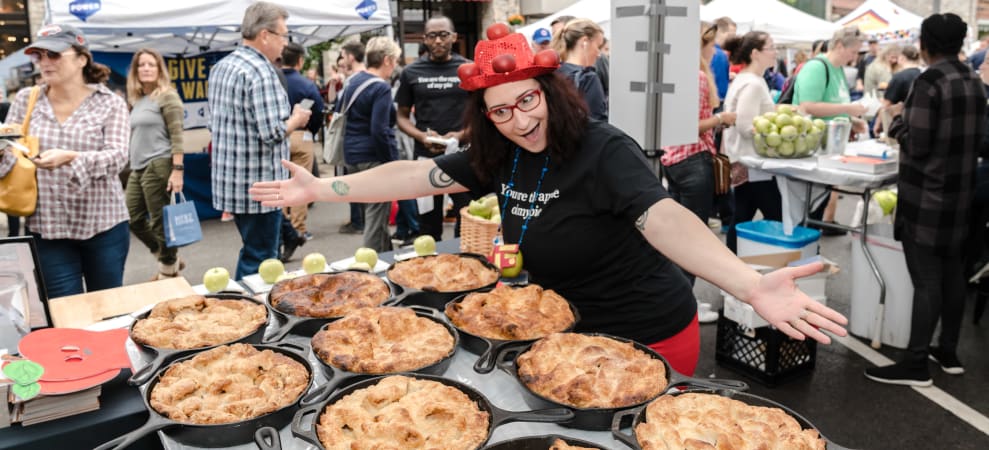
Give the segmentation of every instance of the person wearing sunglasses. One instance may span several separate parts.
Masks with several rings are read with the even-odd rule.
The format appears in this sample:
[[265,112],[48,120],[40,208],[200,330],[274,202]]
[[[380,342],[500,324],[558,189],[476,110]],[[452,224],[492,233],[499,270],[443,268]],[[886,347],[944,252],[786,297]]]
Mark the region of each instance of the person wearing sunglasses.
[[[130,241],[125,197],[118,175],[127,164],[130,129],[127,106],[123,98],[110,91],[103,83],[109,78],[110,68],[94,62],[86,36],[74,26],[54,24],[41,27],[34,42],[24,50],[37,66],[41,76],[38,98],[31,112],[29,134],[39,139],[40,155],[33,161],[37,167],[38,201],[34,214],[26,218],[26,232],[36,240],[48,296],[53,298],[121,286]],[[24,123],[31,87],[18,92],[5,123]],[[6,176],[15,159],[8,152],[0,152],[0,177]]]
[[[844,317],[797,290],[793,279],[820,271],[820,263],[760,275],[732,254],[696,216],[669,197],[634,139],[607,123],[591,119],[572,82],[556,73],[560,60],[551,49],[534,56],[524,35],[511,33],[503,37],[477,43],[477,62],[460,69],[460,87],[470,92],[465,118],[470,133],[468,150],[424,161],[395,161],[355,175],[317,180],[302,168],[283,161],[294,176],[290,180],[258,183],[251,188],[252,198],[270,206],[301,204],[311,201],[377,201],[446,193],[497,193],[502,218],[501,227],[504,242],[519,245],[530,281],[557,292],[576,306],[581,317],[575,331],[606,333],[632,339],[656,349],[680,373],[693,374],[701,347],[696,304],[690,284],[677,265],[708,280],[753,306],[757,312],[789,336],[829,341],[819,328],[845,336]],[[498,250],[510,253],[510,245]]]
[[[441,142],[453,139],[460,141],[463,136],[463,114],[468,94],[457,86],[457,69],[469,60],[453,52],[453,45],[458,39],[452,20],[444,16],[434,16],[426,22],[423,37],[427,52],[402,71],[395,99],[398,106],[397,124],[400,130],[415,140],[414,149],[416,158],[433,158],[446,152],[448,145]],[[437,241],[442,240],[444,209],[443,195],[418,199],[419,225],[420,233],[431,235]],[[453,212],[458,213],[471,199],[466,195],[452,195]],[[460,236],[460,215],[456,214],[455,238]]]

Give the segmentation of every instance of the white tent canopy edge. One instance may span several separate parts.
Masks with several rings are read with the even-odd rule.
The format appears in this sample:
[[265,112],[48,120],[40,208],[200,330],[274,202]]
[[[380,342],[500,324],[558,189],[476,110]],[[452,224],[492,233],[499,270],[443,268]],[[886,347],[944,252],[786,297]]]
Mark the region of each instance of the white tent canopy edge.
[[[177,0],[137,2],[126,0],[81,1],[77,0],[47,0],[46,23],[69,24],[79,28],[86,34],[92,51],[133,52],[143,47],[153,47],[167,56],[191,56],[207,52],[233,50],[241,41],[240,28],[244,12],[256,0]],[[308,0],[283,0],[276,3],[287,10],[289,17],[287,22],[293,41],[306,45],[313,45],[347,34],[353,34],[389,26],[392,22],[388,0],[326,0],[315,2]]]

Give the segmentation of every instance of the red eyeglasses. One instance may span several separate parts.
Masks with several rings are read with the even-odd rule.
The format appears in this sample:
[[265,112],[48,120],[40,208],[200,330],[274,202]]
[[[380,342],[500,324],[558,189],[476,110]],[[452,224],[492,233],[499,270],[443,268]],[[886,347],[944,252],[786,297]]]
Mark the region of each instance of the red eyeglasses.
[[499,106],[486,111],[485,114],[493,123],[498,124],[505,123],[513,118],[515,109],[525,112],[530,111],[539,106],[541,99],[541,91],[537,88],[526,93],[513,105]]

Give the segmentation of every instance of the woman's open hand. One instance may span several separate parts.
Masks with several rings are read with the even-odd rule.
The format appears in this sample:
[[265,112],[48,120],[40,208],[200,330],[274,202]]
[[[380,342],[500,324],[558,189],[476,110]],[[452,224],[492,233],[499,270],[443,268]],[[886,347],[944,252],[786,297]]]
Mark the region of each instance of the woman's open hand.
[[821,332],[821,328],[843,337],[848,333],[843,327],[848,321],[842,314],[812,299],[798,289],[794,280],[798,278],[812,275],[822,270],[823,264],[818,262],[797,267],[785,267],[761,276],[758,285],[750,294],[748,301],[758,314],[778,329],[792,338],[802,340],[809,337],[825,344],[830,344],[830,338]]
[[249,191],[252,199],[261,202],[264,207],[289,207],[307,204],[316,200],[317,194],[318,179],[308,170],[287,160],[282,160],[282,165],[290,171],[291,179],[285,180],[258,182],[253,184]]

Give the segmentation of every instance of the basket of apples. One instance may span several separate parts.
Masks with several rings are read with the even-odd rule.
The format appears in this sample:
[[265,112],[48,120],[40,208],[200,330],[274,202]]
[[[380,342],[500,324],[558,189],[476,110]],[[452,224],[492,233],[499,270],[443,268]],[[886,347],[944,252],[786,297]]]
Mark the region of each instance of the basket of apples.
[[493,241],[499,230],[501,222],[501,215],[496,196],[490,195],[483,198],[471,201],[468,205],[460,209],[461,221],[460,246],[461,252],[473,253],[486,256],[490,254],[493,247]]
[[776,111],[768,112],[756,117],[753,121],[754,145],[756,153],[760,156],[774,158],[802,158],[811,156],[824,145],[824,141],[826,125],[822,119],[811,119],[796,112],[791,105],[778,105]]

